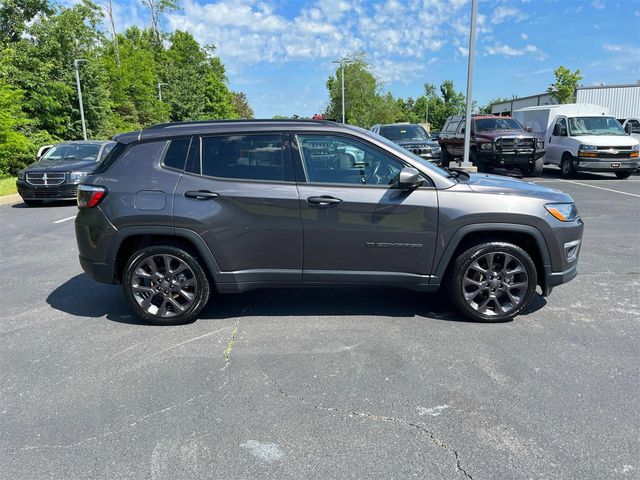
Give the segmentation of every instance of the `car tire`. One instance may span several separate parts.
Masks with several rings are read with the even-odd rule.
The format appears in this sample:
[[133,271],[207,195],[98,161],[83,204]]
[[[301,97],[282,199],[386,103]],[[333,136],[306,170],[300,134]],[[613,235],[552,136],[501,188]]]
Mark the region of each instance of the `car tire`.
[[533,164],[528,166],[528,168],[521,169],[523,176],[528,177],[536,177],[540,176],[543,170],[544,166],[544,157],[542,157],[536,160],[535,160]]
[[443,168],[449,168],[450,166],[451,160],[451,156],[447,150],[447,149],[446,145],[441,145],[441,159],[440,163]]
[[23,199],[23,202],[28,206],[39,206],[43,204],[43,200],[39,200]]
[[139,317],[150,323],[158,325],[177,325],[193,322],[209,300],[210,288],[208,277],[195,257],[183,249],[168,245],[166,246],[150,246],[137,251],[130,257],[125,267],[122,284],[125,296],[129,304]]
[[485,161],[478,156],[475,151],[471,151],[470,153],[470,157],[469,159],[473,165],[477,167],[477,171],[480,173],[486,173],[490,170],[487,165]]
[[630,177],[632,173],[633,172],[614,172],[617,178],[620,179],[626,179]]
[[537,272],[533,260],[523,249],[513,244],[502,242],[490,242],[473,246],[460,255],[454,262],[448,278],[448,293],[454,305],[460,313],[475,321],[493,323],[511,320],[529,306],[536,292],[537,280]]
[[562,158],[560,167],[561,169],[561,173],[562,177],[567,178],[573,178],[576,174],[576,170],[573,164],[573,157],[571,154],[565,153]]

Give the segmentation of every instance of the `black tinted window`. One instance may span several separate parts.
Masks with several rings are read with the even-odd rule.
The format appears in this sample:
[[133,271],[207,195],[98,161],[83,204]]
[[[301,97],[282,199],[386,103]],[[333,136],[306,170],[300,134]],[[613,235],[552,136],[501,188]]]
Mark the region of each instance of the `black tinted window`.
[[460,122],[453,121],[449,123],[446,128],[445,131],[450,132],[454,132],[459,123]]
[[164,165],[173,168],[180,169],[180,170],[184,169],[187,156],[191,140],[189,137],[184,139],[175,139],[171,140],[166,152],[164,159]]
[[292,176],[289,168],[286,167],[283,152],[283,140],[281,134],[269,134],[267,135],[242,135],[207,137],[202,139],[202,174],[210,176],[239,179],[281,181],[290,180]]

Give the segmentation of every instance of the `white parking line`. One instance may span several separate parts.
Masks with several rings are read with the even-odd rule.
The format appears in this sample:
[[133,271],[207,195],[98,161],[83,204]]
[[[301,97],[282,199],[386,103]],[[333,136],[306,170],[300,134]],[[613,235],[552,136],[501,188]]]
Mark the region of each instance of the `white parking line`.
[[69,220],[77,218],[76,217],[75,215],[73,216],[59,220],[52,222],[55,224],[61,223]]
[[587,184],[571,180],[564,180],[565,182],[583,186],[588,187],[599,189],[612,192],[635,197],[640,198],[639,194],[630,193],[598,186],[594,185]]

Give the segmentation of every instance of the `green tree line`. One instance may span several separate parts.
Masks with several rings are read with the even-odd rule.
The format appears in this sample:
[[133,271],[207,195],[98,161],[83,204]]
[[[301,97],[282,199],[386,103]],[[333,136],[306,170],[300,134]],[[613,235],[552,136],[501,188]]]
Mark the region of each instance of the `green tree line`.
[[[3,0],[0,4],[0,176],[12,174],[33,160],[38,147],[49,142],[82,139],[82,132],[74,72],[74,59],[86,59],[79,67],[88,137],[97,139],[108,138],[119,132],[135,130],[166,121],[232,118],[253,118],[253,112],[244,93],[230,91],[224,66],[217,56],[213,45],[200,45],[190,33],[178,31],[168,33],[160,31],[160,15],[179,6],[168,0],[145,0],[152,18],[151,28],[131,27],[119,33],[114,22],[112,0],[106,0],[100,6],[88,0],[71,7],[55,5],[48,0]],[[162,101],[158,94],[158,88],[162,89]]]

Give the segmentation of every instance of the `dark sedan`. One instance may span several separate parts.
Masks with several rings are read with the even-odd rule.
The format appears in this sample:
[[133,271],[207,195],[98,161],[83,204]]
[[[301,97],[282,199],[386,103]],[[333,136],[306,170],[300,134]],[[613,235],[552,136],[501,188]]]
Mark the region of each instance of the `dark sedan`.
[[71,200],[76,198],[77,186],[84,180],[85,176],[93,170],[98,162],[102,160],[115,145],[114,141],[71,141],[57,144],[50,148],[41,158],[18,173],[17,190],[26,205],[39,205],[45,200]]

